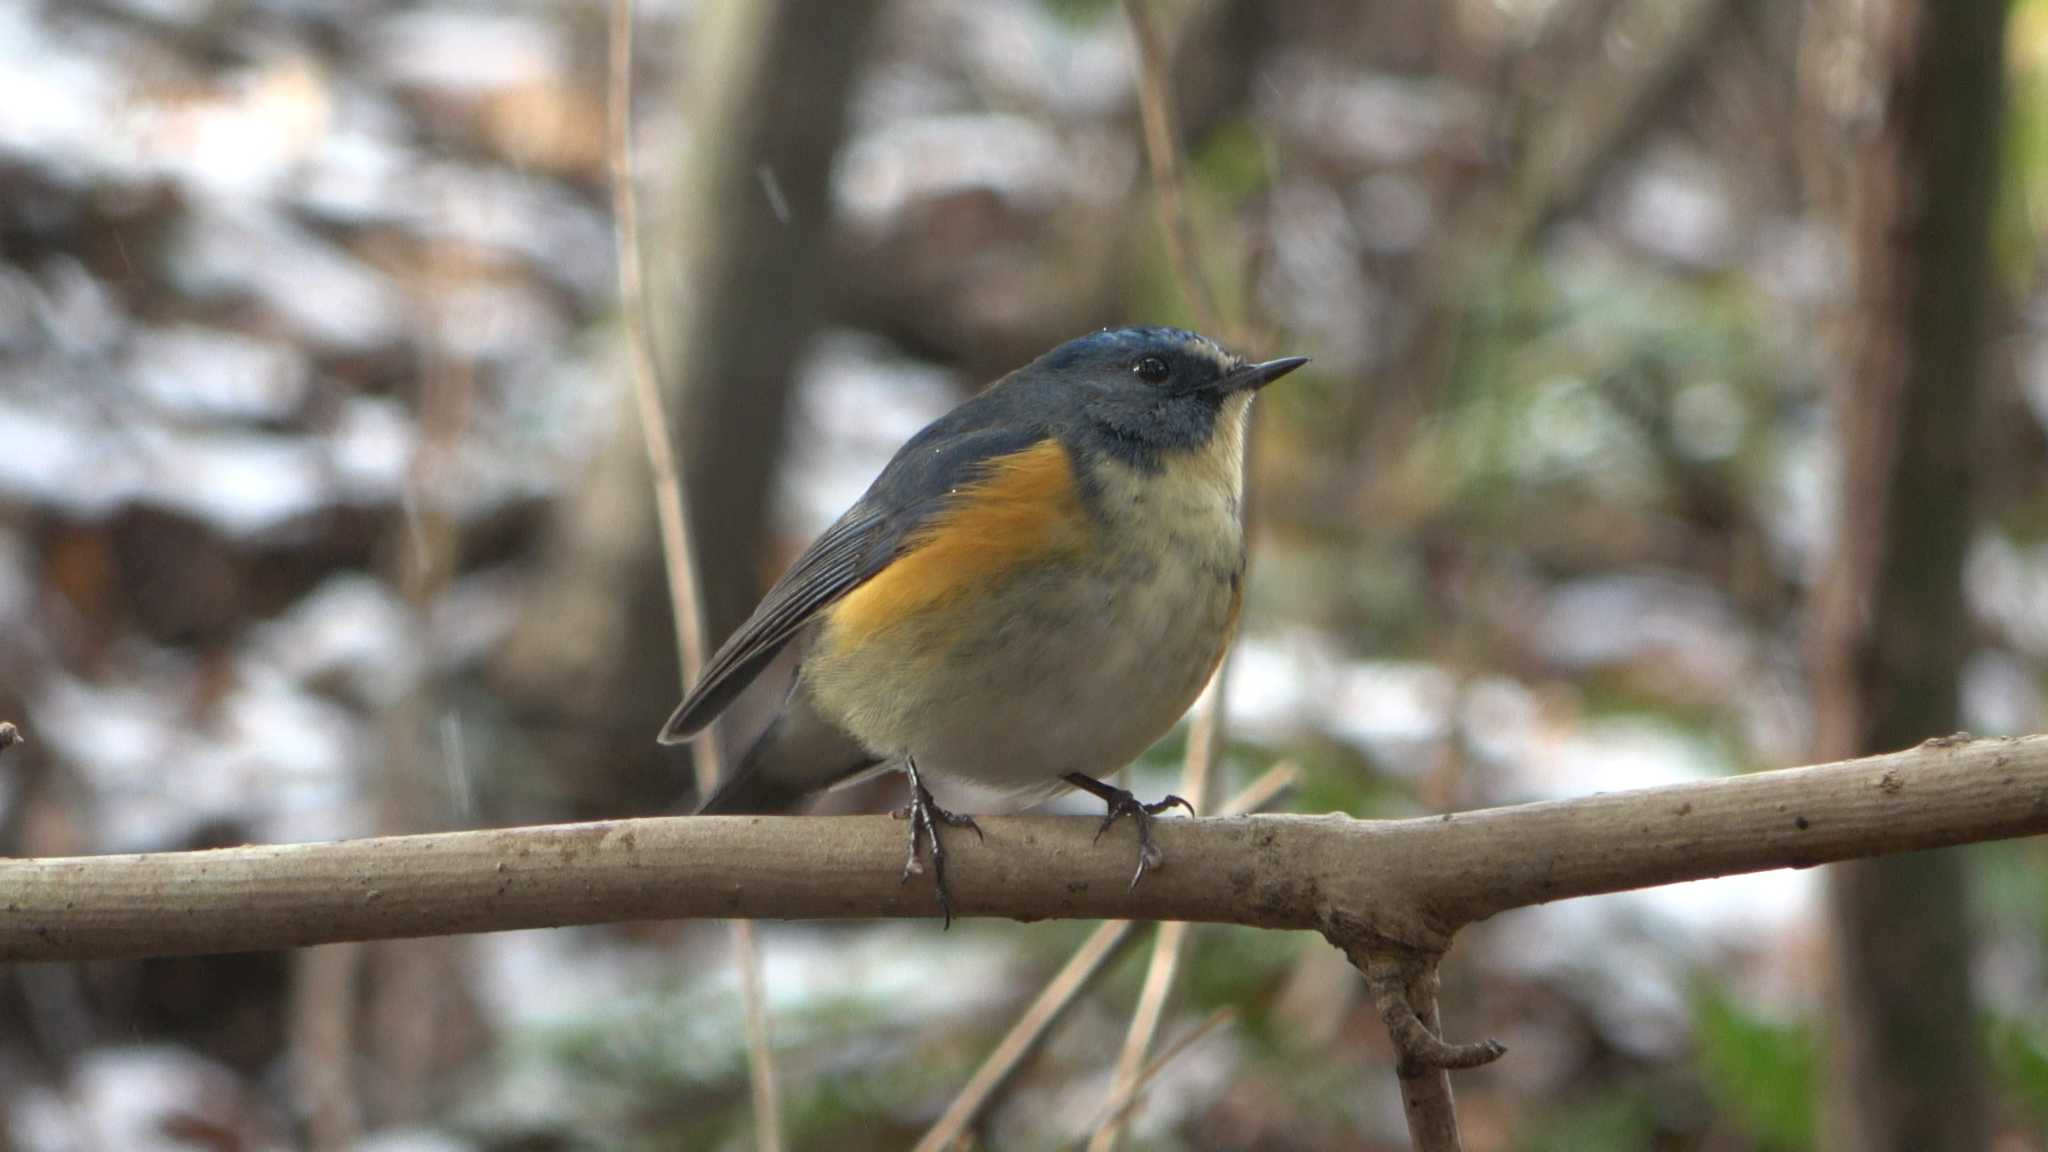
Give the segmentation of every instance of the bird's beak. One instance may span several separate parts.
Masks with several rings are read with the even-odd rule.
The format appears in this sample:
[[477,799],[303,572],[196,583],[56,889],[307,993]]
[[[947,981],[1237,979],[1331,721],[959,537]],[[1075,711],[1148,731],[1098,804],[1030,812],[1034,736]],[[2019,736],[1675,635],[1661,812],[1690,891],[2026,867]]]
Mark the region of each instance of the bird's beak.
[[1222,378],[1217,384],[1218,390],[1225,394],[1258,390],[1309,362],[1308,358],[1296,356],[1280,358],[1243,367]]

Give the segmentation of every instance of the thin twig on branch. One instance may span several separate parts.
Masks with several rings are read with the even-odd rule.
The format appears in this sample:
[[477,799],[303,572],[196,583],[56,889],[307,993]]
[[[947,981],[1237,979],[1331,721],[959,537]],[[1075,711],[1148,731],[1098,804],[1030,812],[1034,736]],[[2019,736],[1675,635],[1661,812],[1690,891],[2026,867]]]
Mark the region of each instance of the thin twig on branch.
[[[1933,741],[1901,752],[1825,765],[1421,819],[1370,822],[1339,815],[1164,820],[1154,830],[1169,863],[1130,888],[1127,843],[1114,834],[1095,842],[1096,819],[1034,815],[983,818],[985,841],[961,839],[950,862],[955,916],[1183,920],[1320,931],[1337,942],[1370,939],[1439,954],[1459,927],[1512,908],[1595,893],[2048,832],[2048,735],[2014,739]],[[669,918],[809,918],[933,917],[937,908],[901,883],[901,824],[885,817],[670,817],[198,851],[0,861],[0,961],[54,961],[271,949],[343,941]]]

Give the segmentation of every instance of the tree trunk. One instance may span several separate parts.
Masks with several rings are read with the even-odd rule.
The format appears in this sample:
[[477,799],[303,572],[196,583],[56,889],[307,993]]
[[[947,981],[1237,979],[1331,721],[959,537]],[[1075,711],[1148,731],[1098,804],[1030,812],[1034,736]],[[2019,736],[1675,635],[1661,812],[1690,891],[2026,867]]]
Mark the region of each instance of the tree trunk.
[[[795,365],[820,321],[828,263],[831,164],[843,136],[857,62],[878,6],[874,0],[764,0],[703,6],[686,42],[690,73],[686,94],[691,145],[674,197],[645,214],[665,223],[642,238],[651,280],[649,330],[661,355],[663,404],[675,437],[696,545],[707,639],[721,640],[749,610],[760,589],[771,487]],[[534,600],[494,666],[510,693],[541,708],[565,730],[533,747],[575,812],[588,815],[641,810],[686,777],[679,759],[660,757],[652,738],[680,693],[644,446],[622,387],[618,435],[590,476],[560,507]]]
[[[693,148],[676,201],[681,219],[675,245],[684,258],[661,280],[677,319],[663,372],[681,401],[669,407],[682,457],[684,491],[695,530],[708,635],[720,639],[741,621],[757,599],[770,488],[795,366],[820,318],[828,272],[830,172],[845,127],[855,66],[878,7],[877,0],[776,0],[704,6],[694,39]],[[658,311],[653,332],[665,336]]]
[[[1901,0],[1874,14],[1879,26],[1868,42],[1880,100],[1879,118],[1856,152],[1848,215],[1856,297],[1834,405],[1841,460],[1840,510],[1831,568],[1819,594],[1814,644],[1819,754],[1830,758],[1896,748],[1954,731],[1958,723],[1958,676],[1968,639],[1960,572],[1970,529],[1973,420],[1980,386],[1992,209],[2000,144],[2005,4],[1999,0]],[[1987,1141],[1986,1063],[1970,997],[1970,943],[1964,863],[1951,851],[1838,865],[1830,878],[1838,976],[1825,1144],[1855,1152],[1979,1150]]]

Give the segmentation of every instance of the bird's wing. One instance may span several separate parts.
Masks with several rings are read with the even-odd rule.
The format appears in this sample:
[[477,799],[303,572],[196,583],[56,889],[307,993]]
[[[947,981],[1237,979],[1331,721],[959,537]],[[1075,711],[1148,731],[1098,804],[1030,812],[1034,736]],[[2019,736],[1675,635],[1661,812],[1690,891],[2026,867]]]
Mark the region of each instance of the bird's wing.
[[660,734],[661,743],[681,743],[703,729],[759,674],[775,655],[823,612],[890,564],[922,525],[986,463],[1017,452],[1045,439],[1042,432],[995,427],[971,427],[973,401],[914,437],[895,456],[860,501],[811,544],[774,585],[746,621],[716,652]]

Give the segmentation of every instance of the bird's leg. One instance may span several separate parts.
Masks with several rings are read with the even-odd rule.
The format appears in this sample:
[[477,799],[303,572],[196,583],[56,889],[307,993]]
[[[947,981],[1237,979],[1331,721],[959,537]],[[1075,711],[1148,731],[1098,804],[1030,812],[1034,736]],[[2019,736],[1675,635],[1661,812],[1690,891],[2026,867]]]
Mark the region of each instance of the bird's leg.
[[936,889],[946,928],[950,928],[951,910],[944,869],[945,854],[938,830],[939,825],[973,828],[978,838],[983,838],[982,831],[972,817],[953,813],[940,807],[922,782],[913,758],[905,757],[905,769],[910,785],[909,803],[894,813],[897,818],[907,818],[911,825],[911,845],[900,883],[907,883],[911,877],[921,871],[920,844],[928,838]]
[[1106,802],[1107,811],[1096,835],[1097,840],[1121,816],[1129,815],[1137,827],[1139,843],[1138,865],[1130,885],[1133,890],[1148,869],[1161,863],[1163,856],[1151,839],[1151,827],[1155,816],[1176,805],[1185,808],[1191,816],[1196,815],[1192,804],[1177,795],[1169,795],[1155,803],[1147,804],[1138,800],[1134,794],[1081,773],[1067,773],[1062,779]]

